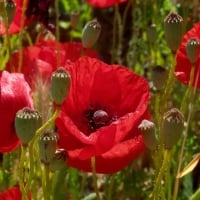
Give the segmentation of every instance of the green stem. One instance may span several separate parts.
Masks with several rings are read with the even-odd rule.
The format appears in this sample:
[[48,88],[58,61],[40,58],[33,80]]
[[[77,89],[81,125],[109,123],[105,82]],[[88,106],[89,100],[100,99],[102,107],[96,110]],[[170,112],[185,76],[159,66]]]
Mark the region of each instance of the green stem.
[[193,64],[191,70],[190,74],[190,78],[188,87],[184,95],[183,99],[181,103],[180,111],[181,111],[184,115],[186,111],[186,107],[188,104],[187,105],[188,101],[187,103],[188,97],[189,99],[192,91],[192,86],[194,79],[194,75],[195,67]]
[[19,182],[20,188],[22,195],[22,200],[28,200],[27,193],[24,186],[25,181],[24,178],[24,166],[25,160],[26,146],[25,148],[22,144],[21,146],[21,153],[20,157],[19,170]]
[[43,124],[43,126],[38,129],[35,134],[33,138],[30,143],[29,148],[30,164],[30,169],[29,176],[26,187],[27,191],[29,190],[33,176],[34,176],[34,154],[35,156],[34,149],[35,143],[43,132],[45,131],[45,129],[53,124],[54,124],[54,122],[60,111],[60,107],[57,107],[56,110],[52,116],[47,122]]
[[118,64],[122,64],[121,56],[122,52],[123,35],[124,30],[123,28],[124,24],[122,24],[122,20],[120,14],[118,5],[116,5],[117,13],[117,25],[118,35],[117,50],[116,59],[118,63]]
[[60,59],[61,61],[60,56],[60,48],[59,43],[60,39],[59,24],[59,0],[55,0],[55,5],[54,3],[55,8],[56,22],[56,34],[55,32],[56,36],[56,41],[57,39],[56,44],[56,49],[57,53],[56,51],[57,57],[57,69],[60,65]]
[[45,186],[47,187],[43,188],[47,191],[45,192],[46,194],[46,200],[50,200],[51,199],[50,195],[51,197],[50,192],[51,192],[50,183],[50,174],[49,165],[45,165],[44,169],[45,171]]
[[43,126],[39,128],[36,132],[31,142],[31,143],[37,141],[37,140],[44,131],[50,126],[54,124],[54,122],[58,115],[60,111],[60,107],[57,107],[56,110],[51,118],[46,122],[42,125]]
[[96,167],[95,162],[95,157],[92,157],[91,160],[91,164],[93,177],[93,181],[96,194],[97,198],[97,200],[100,200],[100,196],[97,183]]
[[198,189],[197,190],[197,191],[191,196],[189,200],[199,200],[200,198],[200,188]]
[[30,157],[29,164],[30,162],[29,167],[29,175],[27,183],[25,188],[27,192],[28,191],[29,191],[31,184],[32,179],[34,175],[34,167],[35,169],[34,160],[34,154],[35,156],[34,151],[34,147],[33,143],[34,145],[33,141],[31,144],[30,142],[29,151],[29,159]]
[[107,200],[112,200],[113,188],[115,180],[113,176],[111,174],[111,176],[108,187],[108,191]]
[[15,71],[13,63],[13,59],[11,53],[12,52],[11,49],[11,45],[9,31],[8,17],[7,14],[5,7],[4,7],[3,11],[5,22],[5,33],[7,44],[8,51],[9,55],[9,60],[11,71],[13,72]]
[[114,14],[113,25],[113,29],[112,33],[113,31],[112,48],[111,63],[114,63],[116,54],[116,42],[117,28],[117,17],[118,13],[117,15],[118,9],[117,5],[116,7],[115,5]]
[[169,167],[169,163],[171,155],[171,151],[169,150],[165,150],[164,154],[164,158],[162,164],[162,165],[159,172],[155,182],[154,188],[152,194],[153,199],[157,200],[157,198],[158,200],[160,195],[161,189],[161,183],[164,176],[167,171],[168,167]]
[[19,35],[20,39],[19,44],[19,59],[18,68],[18,72],[21,72],[22,67],[23,55],[23,30],[24,32],[23,28],[25,23],[25,12],[27,7],[28,1],[29,0],[23,0],[22,11],[21,22],[20,27],[20,31]]
[[163,113],[165,108],[163,107],[166,105],[166,101],[167,101],[171,93],[173,88],[172,87],[174,83],[174,76],[175,64],[176,60],[175,53],[173,53],[173,58],[172,65],[170,69],[167,82],[164,92],[162,100],[161,113]]
[[[189,125],[191,118],[193,107],[194,99],[196,98],[194,98],[196,93],[197,85],[199,78],[200,70],[198,66],[198,69],[195,81],[194,88],[192,88],[191,101],[189,105],[189,111],[186,124],[186,128],[184,134],[182,143],[181,148],[179,159],[178,165],[177,174],[179,174],[181,170],[181,167],[183,159],[184,150],[185,146],[188,133],[189,127]],[[176,178],[174,186],[173,196],[173,200],[176,200],[177,198],[178,191],[179,187],[179,178]],[[193,83],[193,81],[189,81],[192,83]]]
[[44,168],[44,165],[41,170],[42,174],[42,187],[44,199],[45,200],[49,199],[48,198],[47,195],[48,197],[48,192],[46,188],[46,172]]

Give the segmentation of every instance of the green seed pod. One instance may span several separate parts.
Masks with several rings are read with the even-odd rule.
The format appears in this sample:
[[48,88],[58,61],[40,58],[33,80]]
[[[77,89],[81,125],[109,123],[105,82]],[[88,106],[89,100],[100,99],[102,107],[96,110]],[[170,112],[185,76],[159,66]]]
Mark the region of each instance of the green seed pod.
[[89,21],[84,27],[82,33],[82,44],[84,48],[90,48],[95,44],[99,37],[101,32],[101,26],[97,20],[91,20],[93,21]]
[[151,24],[147,29],[147,37],[148,39],[151,43],[155,43],[157,39],[157,34],[156,25],[155,24]]
[[139,131],[140,130],[143,137],[144,142],[148,149],[149,148],[151,150],[156,150],[158,144],[155,134],[155,124],[152,122],[147,120],[143,120],[138,127]]
[[175,53],[179,46],[181,42],[183,31],[183,18],[181,16],[174,12],[170,12],[164,20],[164,28],[166,41],[169,47],[173,53]]
[[173,108],[170,110],[164,115],[161,130],[161,136],[162,142],[165,148],[167,149],[171,149],[178,141],[184,128],[184,117],[182,113],[176,108]]
[[200,52],[200,41],[195,38],[190,39],[188,42],[187,40],[186,48],[187,56],[190,61],[192,64],[196,63],[196,62],[198,58],[198,56]]
[[67,157],[66,151],[63,149],[57,149],[52,160],[51,161],[49,166],[51,171],[61,170],[62,168],[66,167],[66,163]]
[[30,142],[34,135],[37,129],[41,126],[42,120],[40,114],[36,111],[29,108],[24,108],[20,110],[16,113],[15,122],[15,127],[17,135],[22,142],[23,145],[27,145]]
[[75,10],[76,11],[72,11],[70,14],[70,23],[72,28],[75,29],[77,26],[79,22],[80,18],[80,12]]
[[161,66],[157,66],[153,68],[152,71],[152,80],[153,84],[157,91],[160,91],[162,89],[166,82],[168,75],[168,73],[166,69]]
[[69,74],[64,68],[60,67],[52,74],[51,81],[51,94],[53,99],[57,105],[61,105],[65,99],[68,93],[70,84],[70,76]]
[[52,160],[56,151],[57,143],[57,137],[55,133],[51,130],[47,130],[40,136],[39,141],[39,153],[41,162],[45,164],[46,165],[50,164],[50,163]]

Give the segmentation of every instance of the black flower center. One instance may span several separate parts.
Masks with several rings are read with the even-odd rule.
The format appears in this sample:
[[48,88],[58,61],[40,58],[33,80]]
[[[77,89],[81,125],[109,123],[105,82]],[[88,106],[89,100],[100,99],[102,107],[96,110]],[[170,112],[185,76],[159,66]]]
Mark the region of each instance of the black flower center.
[[95,109],[92,107],[91,107],[86,111],[84,113],[84,117],[85,115],[90,131],[92,132],[104,126],[106,126],[113,122],[117,120],[117,116],[110,115],[106,109]]

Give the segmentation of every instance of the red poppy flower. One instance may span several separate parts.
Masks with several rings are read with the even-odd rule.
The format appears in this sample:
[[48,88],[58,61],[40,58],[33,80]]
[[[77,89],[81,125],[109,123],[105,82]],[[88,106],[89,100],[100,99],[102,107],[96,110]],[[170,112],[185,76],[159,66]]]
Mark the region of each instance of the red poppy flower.
[[[13,187],[4,191],[0,193],[0,200],[20,200],[22,199],[22,195],[20,190],[19,187],[15,186],[16,187]],[[29,194],[29,200],[31,200],[31,196]]]
[[[36,45],[25,48],[24,47],[23,54],[23,60],[21,72],[23,73],[27,81],[31,86],[32,87],[34,87],[34,83],[36,76],[39,76],[45,81],[50,79],[52,72],[56,70],[57,66],[57,50],[56,41],[54,40],[50,40],[46,41],[44,40],[39,41]],[[75,61],[81,56],[82,52],[82,44],[77,42],[70,42],[68,43],[59,43],[60,65],[62,66],[67,62],[73,62]],[[18,69],[19,58],[19,54],[17,51],[13,56],[13,61],[15,70],[17,71]],[[90,49],[86,49],[85,55],[87,55],[91,57],[98,57],[98,53]],[[8,65],[6,69],[9,71],[11,71],[10,65]]]
[[91,157],[96,157],[96,171],[99,173],[113,173],[119,171],[131,162],[131,161],[142,153],[145,147],[143,140],[137,128],[142,119],[148,118],[147,108],[150,96],[148,84],[145,79],[135,74],[126,68],[118,65],[108,65],[96,59],[87,57],[83,57],[73,64],[65,66],[71,75],[71,86],[68,97],[64,102],[61,108],[61,112],[59,116],[56,120],[56,125],[58,129],[60,140],[60,146],[66,150],[69,156],[67,165],[86,171],[91,171]]
[[[189,40],[193,38],[200,40],[200,23],[196,23],[183,37],[181,44],[177,52],[176,58],[176,62],[175,75],[177,79],[186,85],[190,84],[189,83],[190,77],[190,73],[192,66],[187,56],[186,49],[186,45]],[[198,72],[199,74],[200,60],[200,54],[199,57],[195,65],[194,80],[196,79]],[[200,88],[200,77],[199,80],[197,84],[197,87]]]
[[24,107],[32,107],[33,103],[32,102],[32,98],[30,94],[30,88],[28,84],[25,80],[23,75],[18,73],[10,73],[6,71],[1,71],[0,74],[0,122],[1,120],[0,128],[1,132],[0,133],[0,152],[8,152],[14,150],[19,144],[20,143],[18,138],[17,137],[14,126],[14,123],[16,112]]
[[91,6],[99,8],[105,8],[113,6],[120,3],[126,2],[128,0],[87,0],[87,1]]

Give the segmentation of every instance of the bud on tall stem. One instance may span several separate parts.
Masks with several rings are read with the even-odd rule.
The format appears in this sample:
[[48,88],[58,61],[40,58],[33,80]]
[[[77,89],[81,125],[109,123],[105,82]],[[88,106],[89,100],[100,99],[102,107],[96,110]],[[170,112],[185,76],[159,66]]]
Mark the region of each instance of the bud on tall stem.
[[64,68],[60,67],[52,74],[51,81],[51,94],[53,99],[57,105],[61,105],[66,97],[68,93],[70,84],[70,76],[69,74]]
[[24,108],[20,110],[19,110],[16,115],[15,120],[15,127],[17,135],[22,142],[23,145],[27,145],[33,137],[34,136],[37,129],[41,126],[42,120],[40,114],[36,111],[29,108]]
[[184,124],[184,117],[182,113],[176,108],[173,108],[170,110],[164,115],[161,130],[161,138],[165,149],[171,149],[178,141],[180,137],[182,132],[183,132]]
[[175,53],[179,46],[181,42],[182,36],[183,22],[183,18],[181,16],[174,12],[170,12],[164,20],[164,26],[165,36],[167,44],[173,53]]
[[82,33],[82,44],[84,48],[91,48],[97,41],[100,35],[101,31],[101,26],[97,20],[91,20],[93,21],[89,21],[84,27]]
[[195,38],[190,39],[188,42],[187,40],[186,48],[187,56],[191,63],[194,64],[195,64],[198,58],[200,51],[200,41]]

